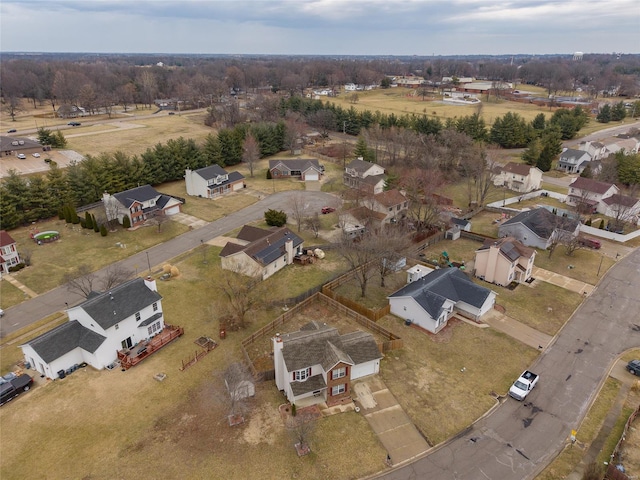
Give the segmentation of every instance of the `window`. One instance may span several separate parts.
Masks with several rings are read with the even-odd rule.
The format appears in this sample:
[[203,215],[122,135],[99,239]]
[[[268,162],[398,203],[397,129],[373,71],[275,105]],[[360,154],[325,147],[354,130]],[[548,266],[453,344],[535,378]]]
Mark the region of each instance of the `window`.
[[345,393],[346,389],[346,384],[341,384],[332,387],[331,395],[334,396],[344,393]]
[[296,381],[303,381],[310,377],[311,375],[311,367],[308,367],[308,368],[296,371],[293,372],[293,380]]
[[148,327],[148,334],[151,335],[156,332],[160,330],[160,322],[156,322]]
[[154,312],[158,310],[158,306],[157,302],[154,302],[152,306],[153,308],[153,310]]
[[343,367],[335,369],[332,372],[332,379],[337,379],[342,378],[346,376],[346,367]]
[[140,312],[136,312],[135,317],[136,321],[140,321],[141,317]]

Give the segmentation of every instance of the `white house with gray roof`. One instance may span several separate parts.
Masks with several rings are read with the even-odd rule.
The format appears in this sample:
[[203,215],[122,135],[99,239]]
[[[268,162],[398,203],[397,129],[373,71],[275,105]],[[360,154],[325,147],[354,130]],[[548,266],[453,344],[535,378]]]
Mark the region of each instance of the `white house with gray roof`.
[[336,328],[312,320],[296,332],[284,334],[276,334],[273,339],[273,354],[276,386],[285,394],[289,402],[298,406],[304,406],[326,402],[330,406],[349,398],[351,393],[351,381],[378,373],[382,355],[373,336],[369,333],[362,331],[356,331],[341,335]]
[[526,246],[534,247],[542,249],[547,249],[555,240],[578,236],[579,231],[580,221],[570,218],[556,215],[544,208],[539,208],[524,211],[507,220],[498,227],[498,237],[513,237]]
[[432,333],[437,333],[446,326],[449,319],[457,312],[464,316],[477,321],[494,306],[496,294],[489,289],[476,284],[457,268],[445,268],[435,270],[420,278],[409,283],[388,297],[391,313]]
[[345,168],[343,176],[343,183],[351,188],[358,189],[373,195],[383,193],[386,181],[386,177],[384,168],[374,163],[365,161],[360,157],[351,161]]
[[20,346],[23,352],[25,361],[41,374],[52,379],[58,378],[58,371],[70,369],[73,365],[85,362],[97,369],[102,369],[114,362],[117,357],[117,351],[131,348],[135,345],[154,336],[164,329],[164,320],[160,295],[157,291],[155,280],[136,278],[101,294],[93,292],[86,301],[67,310],[69,321],[39,336]]
[[206,198],[215,198],[230,193],[241,190],[244,186],[244,176],[238,172],[228,172],[218,165],[214,164],[200,169],[194,170],[186,169],[185,174],[186,191],[188,195]]

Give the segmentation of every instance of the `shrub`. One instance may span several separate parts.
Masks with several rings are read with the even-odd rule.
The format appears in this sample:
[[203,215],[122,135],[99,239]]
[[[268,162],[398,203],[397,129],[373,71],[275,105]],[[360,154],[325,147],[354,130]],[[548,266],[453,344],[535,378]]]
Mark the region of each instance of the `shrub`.
[[86,229],[87,228],[87,224],[85,219],[80,219],[80,224],[83,229]]
[[264,216],[266,223],[270,226],[280,227],[286,224],[287,220],[287,214],[283,211],[279,211],[270,209],[265,212]]
[[297,412],[296,407],[296,405],[294,404],[292,404],[292,408],[291,410],[292,416],[294,416],[295,417]]
[[97,221],[94,214],[93,216],[92,214],[92,218],[93,228],[94,232],[98,233],[100,230],[100,226]]
[[81,219],[80,218],[74,211],[73,214],[72,221],[71,223],[75,225],[80,224]]
[[9,272],[16,272],[26,267],[25,263],[21,262],[17,264],[8,268]]
[[123,228],[127,229],[131,227],[131,225],[130,220],[128,216],[124,216],[123,219],[123,224],[122,222]]
[[272,177],[270,169],[267,169],[266,178],[267,179],[272,179]]
[[106,227],[103,223],[100,228],[100,233],[102,237],[106,237],[108,234],[108,232]]
[[88,229],[92,229],[94,228],[93,221],[91,214],[89,212],[85,212],[85,225],[84,223],[83,227]]

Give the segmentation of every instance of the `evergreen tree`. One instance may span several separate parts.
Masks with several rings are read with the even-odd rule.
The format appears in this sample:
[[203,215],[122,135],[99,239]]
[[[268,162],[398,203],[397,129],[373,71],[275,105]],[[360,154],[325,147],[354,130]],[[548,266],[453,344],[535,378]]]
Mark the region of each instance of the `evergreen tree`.
[[534,136],[532,127],[517,113],[507,112],[504,116],[495,120],[490,132],[490,141],[505,148],[519,148],[526,147],[529,142]]
[[580,177],[587,178],[593,178],[592,170],[590,165],[587,165],[580,174]]
[[14,228],[20,225],[20,216],[17,211],[16,206],[11,200],[11,198],[8,194],[4,185],[0,185],[0,229],[7,230]]
[[534,138],[529,144],[525,150],[521,155],[522,160],[528,165],[537,165],[542,149],[542,141],[538,138]]
[[484,120],[476,112],[474,114],[460,118],[455,124],[455,127],[458,132],[465,133],[476,141],[481,141],[483,142],[488,140],[489,136]]
[[100,228],[100,233],[102,237],[106,237],[108,234],[108,232],[106,227],[103,223]]
[[363,137],[359,137],[354,150],[354,154],[357,158],[361,157],[365,161],[371,162],[375,162],[375,150],[368,148],[366,141]]
[[85,222],[84,227],[88,229],[92,229],[94,228],[93,221],[91,214],[87,211],[86,213],[85,211]]
[[123,218],[122,224],[124,229],[127,229],[131,227],[131,223],[129,218],[126,214]]
[[544,113],[539,113],[534,119],[531,123],[532,128],[536,131],[538,132],[542,132],[546,127],[546,118]]
[[611,108],[609,104],[605,104],[605,105],[601,107],[599,112],[597,116],[596,115],[596,120],[601,123],[609,123],[611,120]]
[[622,101],[619,102],[615,104],[614,104],[612,108],[611,109],[611,120],[614,121],[621,121],[625,119],[626,117],[626,110]]
[[93,228],[94,232],[98,233],[100,230],[100,225],[98,225],[98,223],[94,214],[92,214],[92,218]]
[[264,215],[267,225],[272,226],[280,227],[286,224],[287,220],[287,214],[283,211],[279,211],[272,209],[268,209],[270,210],[265,211]]

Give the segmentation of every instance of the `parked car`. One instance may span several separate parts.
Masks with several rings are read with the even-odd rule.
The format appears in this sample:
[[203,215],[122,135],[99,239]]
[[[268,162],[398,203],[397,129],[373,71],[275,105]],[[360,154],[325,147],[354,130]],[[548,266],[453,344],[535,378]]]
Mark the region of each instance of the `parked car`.
[[19,159],[26,159],[26,155],[24,154],[18,154],[17,157]]
[[578,239],[578,243],[583,246],[594,249],[600,249],[601,247],[601,243],[600,241],[596,239],[583,237],[579,237]]
[[67,125],[75,127],[75,126],[79,126],[82,124],[79,122],[71,121],[73,122],[69,122]]
[[15,133],[18,131],[15,129],[10,129],[6,132],[9,133]]
[[0,317],[1,319],[4,315],[4,310],[0,308]]
[[631,360],[627,365],[626,368],[632,375],[640,376],[640,360]]
[[30,390],[33,383],[33,378],[27,374],[23,374],[18,376],[14,374],[4,375],[0,380],[1,384],[0,385],[0,405],[3,405],[22,393]]
[[33,153],[32,156],[36,158],[40,158],[41,155],[38,153]]
[[321,209],[322,214],[327,214],[331,213],[335,211],[335,208],[330,207],[326,206]]
[[509,390],[509,395],[513,398],[520,401],[524,400],[524,399],[536,385],[540,376],[527,370],[522,373],[522,374],[511,387]]

